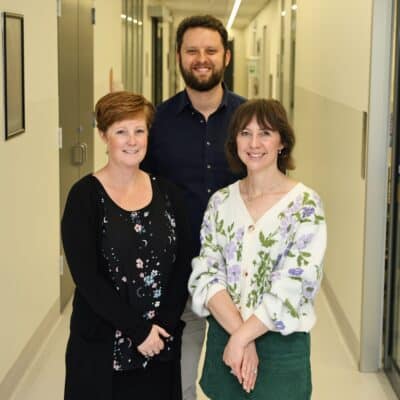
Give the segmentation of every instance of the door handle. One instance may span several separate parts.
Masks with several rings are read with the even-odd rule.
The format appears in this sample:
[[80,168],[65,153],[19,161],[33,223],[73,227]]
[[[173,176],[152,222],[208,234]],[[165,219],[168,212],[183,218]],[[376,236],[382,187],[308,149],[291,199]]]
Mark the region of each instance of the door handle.
[[87,158],[87,148],[88,148],[86,143],[82,142],[84,143],[80,143],[80,146],[82,150],[82,164],[86,162]]
[[86,161],[87,157],[87,147],[86,143],[78,143],[72,147],[72,164],[75,165],[81,165]]

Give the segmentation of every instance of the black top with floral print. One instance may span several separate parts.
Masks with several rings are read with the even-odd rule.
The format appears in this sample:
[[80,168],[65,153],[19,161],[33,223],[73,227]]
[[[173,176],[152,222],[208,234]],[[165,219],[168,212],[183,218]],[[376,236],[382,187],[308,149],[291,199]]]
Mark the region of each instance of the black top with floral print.
[[[150,204],[139,210],[127,211],[118,206],[107,194],[100,184],[100,200],[104,208],[104,217],[102,223],[101,253],[108,275],[116,291],[146,320],[152,320],[156,318],[164,298],[163,293],[166,286],[176,258],[176,240],[175,219],[168,196],[161,192],[156,177],[151,177],[153,195]],[[120,330],[116,329],[115,333],[113,355],[113,367],[117,372],[146,366],[150,360],[140,355],[129,337]],[[172,336],[167,342],[163,353],[164,359],[171,350],[173,340]]]

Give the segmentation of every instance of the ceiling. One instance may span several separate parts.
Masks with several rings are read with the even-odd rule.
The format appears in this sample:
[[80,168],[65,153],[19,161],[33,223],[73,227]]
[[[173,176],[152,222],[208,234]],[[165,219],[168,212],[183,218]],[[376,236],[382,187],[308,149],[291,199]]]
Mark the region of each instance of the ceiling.
[[[208,13],[213,15],[222,20],[223,23],[226,24],[230,15],[233,6],[234,0],[200,0],[196,1],[186,0],[161,0],[160,3],[169,9],[173,15],[185,15],[204,14]],[[268,4],[270,0],[242,0],[240,7],[233,26],[234,29],[244,29],[258,13],[260,11]]]

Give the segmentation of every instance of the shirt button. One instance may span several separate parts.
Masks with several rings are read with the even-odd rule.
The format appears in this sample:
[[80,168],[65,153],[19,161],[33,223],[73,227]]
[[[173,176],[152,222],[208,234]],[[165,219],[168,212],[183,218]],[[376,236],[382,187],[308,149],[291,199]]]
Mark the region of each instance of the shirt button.
[[248,276],[248,272],[246,271],[245,270],[244,276],[247,277]]
[[207,189],[207,192],[210,193],[211,193],[211,189]]
[[207,169],[211,169],[211,165],[209,163],[207,166]]
[[204,120],[200,120],[200,123],[204,123]]
[[208,140],[206,143],[207,146],[210,146],[211,144]]
[[248,231],[251,232],[253,232],[255,230],[255,226],[253,225],[249,225],[248,227]]

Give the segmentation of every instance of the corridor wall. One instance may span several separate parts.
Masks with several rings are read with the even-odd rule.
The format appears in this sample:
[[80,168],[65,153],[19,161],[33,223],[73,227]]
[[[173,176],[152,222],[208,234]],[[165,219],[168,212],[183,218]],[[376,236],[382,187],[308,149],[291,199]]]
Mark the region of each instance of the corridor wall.
[[362,159],[363,113],[368,110],[372,0],[334,1],[298,0],[295,93],[295,125],[298,141],[295,154],[298,166],[294,175],[317,189],[324,200],[328,224],[329,244],[326,256],[324,285],[326,293],[354,357],[358,363],[360,356],[362,298],[365,204],[365,181],[362,176]]
[[[361,175],[362,155],[363,113],[368,110],[372,0],[339,0],[334,2],[327,0],[297,0],[296,68],[295,74],[294,123],[297,140],[295,149],[296,169],[291,175],[316,189],[323,198],[326,210],[328,226],[328,250],[326,255],[324,283],[325,291],[347,342],[357,363],[360,358],[360,350],[362,302],[365,181]],[[275,84],[274,96],[278,97],[277,61],[280,50],[281,12],[285,11],[284,79],[283,85],[284,103],[288,109],[287,94],[289,86],[290,54],[289,50],[292,1],[285,1],[285,10],[281,9],[281,0],[271,0],[268,4],[249,25],[246,31],[247,55],[254,53],[254,29],[256,41],[260,39],[262,25],[271,26],[271,68]]]
[[[58,133],[57,32],[56,1],[51,0],[41,0],[40,4],[27,0],[0,0],[0,10],[12,12],[24,15],[26,132],[6,141],[4,139],[4,107],[3,80],[0,78],[0,134],[0,171],[1,193],[0,221],[0,314],[2,318],[2,328],[0,332],[0,398],[6,399],[10,389],[11,377],[16,371],[13,367],[23,351],[40,328],[42,334],[58,315],[59,277],[59,196]],[[3,53],[0,60],[2,66],[3,60]]]

